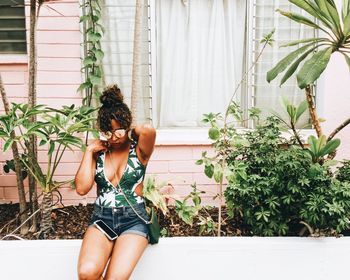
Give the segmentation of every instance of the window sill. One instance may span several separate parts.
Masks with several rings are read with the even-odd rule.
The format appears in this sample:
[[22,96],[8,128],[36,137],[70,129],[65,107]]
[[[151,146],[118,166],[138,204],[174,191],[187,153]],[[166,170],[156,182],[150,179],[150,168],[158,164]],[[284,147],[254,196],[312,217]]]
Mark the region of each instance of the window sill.
[[[198,145],[198,146],[205,145],[211,145],[213,141],[209,139],[208,134],[208,128],[178,129],[173,129],[157,129],[157,133],[156,146],[183,146],[187,145],[191,146]],[[312,129],[305,129],[300,132],[302,138],[306,143],[308,136],[312,135],[316,136],[316,132]],[[291,132],[282,132],[283,137],[287,138],[292,136]],[[242,128],[242,132],[246,129]]]
[[0,57],[0,64],[28,64],[28,55],[26,54],[1,54]]

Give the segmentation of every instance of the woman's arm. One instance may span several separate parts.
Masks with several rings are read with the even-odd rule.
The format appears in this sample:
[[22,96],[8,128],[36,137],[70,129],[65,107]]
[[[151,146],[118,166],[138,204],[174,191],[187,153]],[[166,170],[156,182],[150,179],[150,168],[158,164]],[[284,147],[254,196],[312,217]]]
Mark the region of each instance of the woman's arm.
[[93,185],[96,167],[95,153],[102,150],[107,150],[107,146],[105,141],[96,140],[87,147],[75,177],[75,182],[76,192],[80,195],[84,195],[88,193],[91,189]]
[[139,125],[134,128],[131,134],[134,139],[138,141],[137,148],[136,146],[137,153],[142,164],[147,164],[148,161],[153,151],[155,143],[156,135],[156,130],[151,125],[147,124],[142,124],[144,125]]

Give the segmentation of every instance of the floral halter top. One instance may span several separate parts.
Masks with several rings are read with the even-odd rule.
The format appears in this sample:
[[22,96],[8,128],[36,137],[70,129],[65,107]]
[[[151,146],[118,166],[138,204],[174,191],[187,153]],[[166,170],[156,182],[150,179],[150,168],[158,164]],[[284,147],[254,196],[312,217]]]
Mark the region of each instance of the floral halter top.
[[[119,185],[122,189],[125,195],[131,204],[143,203],[144,199],[140,196],[136,194],[135,190],[138,185],[143,181],[145,174],[146,167],[141,163],[137,157],[136,150],[137,142],[132,142],[130,147],[127,164],[120,180]],[[97,205],[105,207],[114,207],[127,206],[129,205],[120,191],[118,191],[119,187],[114,188],[112,184],[107,177],[104,170],[104,164],[106,156],[106,152],[100,152],[97,161],[95,179],[96,185],[97,183],[98,196],[95,202]]]

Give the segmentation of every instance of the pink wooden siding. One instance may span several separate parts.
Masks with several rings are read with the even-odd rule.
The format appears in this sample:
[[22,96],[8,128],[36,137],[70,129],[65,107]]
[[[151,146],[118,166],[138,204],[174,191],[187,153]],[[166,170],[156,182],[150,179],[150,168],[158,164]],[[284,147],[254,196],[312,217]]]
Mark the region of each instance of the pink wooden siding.
[[[48,4],[42,7],[38,27],[38,83],[37,87],[38,103],[46,104],[53,107],[61,107],[62,105],[81,104],[81,98],[76,90],[81,81],[80,67],[82,47],[80,45],[82,39],[79,27],[79,6],[78,1],[67,0]],[[196,182],[198,189],[206,191],[202,201],[209,204],[213,204],[212,197],[218,192],[218,186],[204,175],[202,166],[195,165],[195,161],[201,157],[202,151],[211,148],[207,145],[162,145],[158,143],[148,167],[147,175],[155,174],[158,182],[164,181],[172,183],[178,195],[183,196],[187,195],[191,189],[190,185]],[[318,107],[320,111],[319,116],[328,120],[324,125],[326,135],[342,121],[349,117],[350,93],[349,95],[350,82],[348,70],[342,58],[335,56],[331,61],[330,66],[324,74],[318,84]],[[10,101],[17,102],[26,102],[28,73],[26,63],[19,62],[15,56],[12,63],[7,59],[7,63],[1,63],[0,57],[0,69]],[[6,153],[0,152],[0,202],[18,202],[15,173],[4,174],[3,169],[4,160],[12,158],[12,151]],[[56,179],[61,181],[73,178],[78,167],[83,152],[77,151],[73,152],[67,151],[63,157],[57,172]],[[87,196],[80,197],[68,185],[60,189],[63,199],[63,203],[67,205],[72,204],[93,202],[96,195],[95,186]],[[338,158],[350,158],[350,125],[339,134],[342,140],[342,147],[339,151]],[[47,163],[47,147],[39,147],[39,159],[44,168]],[[0,101],[0,112],[3,113],[3,105]],[[26,9],[27,16],[30,11]],[[0,146],[4,145],[0,140]]]

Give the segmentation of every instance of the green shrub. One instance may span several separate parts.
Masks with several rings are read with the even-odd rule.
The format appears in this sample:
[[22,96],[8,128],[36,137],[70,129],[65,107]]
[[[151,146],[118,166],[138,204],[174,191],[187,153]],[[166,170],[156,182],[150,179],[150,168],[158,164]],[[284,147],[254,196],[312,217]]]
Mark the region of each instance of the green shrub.
[[[312,229],[327,230],[332,229],[339,233],[349,228],[350,204],[350,183],[339,179],[345,173],[344,168],[338,174],[336,179],[327,164],[314,163],[310,151],[281,138],[280,122],[276,117],[269,117],[264,125],[260,125],[254,130],[248,131],[240,135],[241,141],[237,142],[228,153],[227,164],[230,171],[227,177],[228,185],[224,194],[230,215],[239,215],[245,224],[250,227],[253,234],[267,236],[290,234],[292,227],[302,222],[308,224]],[[350,172],[348,166],[345,172]]]

